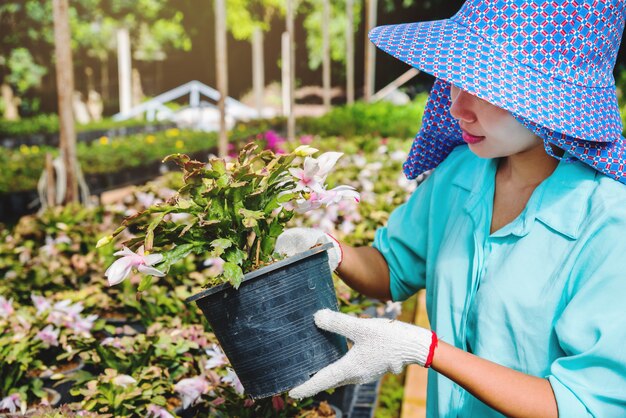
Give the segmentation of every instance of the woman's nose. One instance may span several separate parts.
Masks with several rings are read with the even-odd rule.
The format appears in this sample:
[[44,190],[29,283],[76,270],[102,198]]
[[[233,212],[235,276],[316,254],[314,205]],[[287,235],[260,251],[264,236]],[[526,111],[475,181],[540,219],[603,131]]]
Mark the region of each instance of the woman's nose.
[[451,99],[450,114],[456,119],[468,123],[476,122],[476,115],[472,106],[476,98],[469,93],[454,86],[451,91]]

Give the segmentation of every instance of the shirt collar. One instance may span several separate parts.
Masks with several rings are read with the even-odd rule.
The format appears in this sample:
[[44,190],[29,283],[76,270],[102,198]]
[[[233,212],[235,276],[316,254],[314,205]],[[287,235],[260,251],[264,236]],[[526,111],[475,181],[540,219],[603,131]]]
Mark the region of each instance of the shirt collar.
[[[578,239],[580,225],[585,215],[588,201],[597,183],[596,176],[600,174],[591,168],[577,161],[573,162],[561,161],[553,173],[536,188],[523,211],[513,224],[508,225],[500,231],[504,235],[510,233],[521,236],[528,234],[535,219],[559,233],[572,239]],[[490,199],[488,207],[493,208],[493,190],[497,160],[483,159],[477,157],[476,164],[460,167],[455,173],[451,183],[471,192],[464,207],[472,217],[476,216],[477,205],[484,199]]]

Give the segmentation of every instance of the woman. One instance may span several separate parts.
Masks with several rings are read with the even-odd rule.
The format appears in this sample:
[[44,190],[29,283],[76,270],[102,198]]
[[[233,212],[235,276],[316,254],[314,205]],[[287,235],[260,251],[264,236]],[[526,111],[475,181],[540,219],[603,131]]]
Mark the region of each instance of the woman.
[[[289,393],[298,398],[344,384],[369,382],[390,371],[397,373],[412,362],[429,368],[427,416],[626,417],[626,306],[626,242],[621,238],[626,230],[626,187],[624,141],[612,74],[624,24],[624,1],[563,1],[469,0],[452,19],[375,28],[369,36],[379,48],[437,78],[424,115],[423,123],[404,168],[409,179],[437,167],[410,199],[393,212],[386,227],[378,229],[373,247],[352,248],[338,242],[330,262],[342,279],[359,292],[382,299],[404,300],[424,287],[432,331],[396,321],[355,318],[326,310],[315,314],[317,326],[344,335],[356,343],[347,355]],[[288,255],[332,238],[319,231],[298,228],[286,231],[277,241],[277,250]]]

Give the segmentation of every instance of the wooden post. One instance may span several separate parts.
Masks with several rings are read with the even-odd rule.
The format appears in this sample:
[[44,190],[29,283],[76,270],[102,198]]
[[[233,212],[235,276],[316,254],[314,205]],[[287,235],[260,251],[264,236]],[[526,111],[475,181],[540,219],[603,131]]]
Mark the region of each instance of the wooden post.
[[347,10],[346,11],[347,20],[346,33],[346,78],[347,76],[346,84],[347,104],[353,104],[355,95],[354,80],[354,0],[347,0],[346,3]]
[[74,87],[73,63],[72,58],[68,6],[68,0],[53,0],[54,37],[55,41],[56,69],[59,114],[60,146],[67,177],[65,197],[63,203],[78,202],[77,166],[76,147],[76,137],[72,105],[72,99]]
[[364,96],[364,101],[369,102],[375,90],[375,59],[376,53],[374,45],[369,40],[367,35],[369,31],[376,26],[377,16],[377,0],[366,0],[367,5],[366,9],[365,44],[365,68],[364,73],[365,77]]
[[282,115],[288,118],[291,110],[290,103],[290,79],[289,52],[289,35],[287,32],[283,32],[281,38],[281,73]]
[[[55,172],[53,164],[53,158],[51,153],[46,153],[45,167],[46,177],[46,203],[48,207],[54,207],[56,204],[56,179]],[[41,201],[42,205],[45,203]]]
[[265,84],[264,77],[265,77],[264,70],[264,52],[263,48],[264,38],[263,30],[259,27],[255,27],[253,32],[252,43],[253,83],[253,88],[255,100],[255,106],[260,117],[262,117],[263,105],[263,97]]
[[132,68],[130,42],[129,33],[127,28],[119,28],[117,32],[118,69],[119,87],[119,103],[120,113],[124,114],[130,111],[132,104]]
[[323,0],[323,10],[322,27],[323,47],[322,45],[323,53],[323,103],[325,111],[328,112],[331,106],[331,68],[330,45],[329,25],[330,15],[330,11],[329,0]]
[[287,135],[289,141],[295,141],[295,116],[294,112],[295,90],[295,51],[294,20],[296,1],[298,0],[287,0],[287,30],[289,42],[289,61],[287,64],[289,67],[289,110]]
[[218,148],[219,157],[225,157],[228,153],[228,140],[226,124],[226,99],[228,95],[227,50],[226,37],[227,33],[226,24],[226,11],[225,0],[215,0],[215,17],[216,39],[216,62],[217,88],[220,94],[218,105],[220,116],[220,124]]

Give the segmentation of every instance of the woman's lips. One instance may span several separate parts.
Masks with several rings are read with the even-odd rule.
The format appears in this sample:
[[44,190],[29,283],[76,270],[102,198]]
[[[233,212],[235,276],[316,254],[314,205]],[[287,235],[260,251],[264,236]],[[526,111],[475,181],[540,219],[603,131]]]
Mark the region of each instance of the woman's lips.
[[462,131],[462,137],[465,142],[469,144],[475,144],[480,142],[484,140],[486,138],[483,136],[475,136],[470,134],[465,131]]

